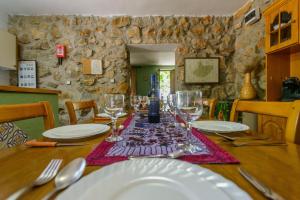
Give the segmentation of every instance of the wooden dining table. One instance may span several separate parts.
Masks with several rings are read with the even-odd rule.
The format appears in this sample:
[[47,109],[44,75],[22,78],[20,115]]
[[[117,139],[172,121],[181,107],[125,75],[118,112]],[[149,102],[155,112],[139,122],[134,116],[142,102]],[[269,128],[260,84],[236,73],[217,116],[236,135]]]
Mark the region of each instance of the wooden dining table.
[[[215,135],[208,135],[209,138],[240,160],[240,164],[207,164],[199,165],[222,175],[236,184],[242,189],[246,191],[254,199],[266,199],[263,195],[241,176],[238,171],[238,167],[241,166],[251,174],[286,199],[293,200],[291,199],[300,200],[300,145],[290,143],[286,146],[251,146],[235,147],[230,143]],[[24,145],[0,151],[0,199],[4,199],[17,190],[22,187],[29,184],[36,179],[47,165],[51,159],[63,159],[62,167],[77,157],[85,157],[100,143],[108,136],[109,132],[79,141],[84,143],[84,146],[52,147],[37,148],[27,147]],[[23,196],[23,199],[40,199],[50,191],[54,189],[54,180],[42,186],[35,188]],[[87,166],[85,171],[84,176],[102,168],[99,166]],[[40,140],[49,141],[45,137]],[[118,122],[122,123],[123,119]]]

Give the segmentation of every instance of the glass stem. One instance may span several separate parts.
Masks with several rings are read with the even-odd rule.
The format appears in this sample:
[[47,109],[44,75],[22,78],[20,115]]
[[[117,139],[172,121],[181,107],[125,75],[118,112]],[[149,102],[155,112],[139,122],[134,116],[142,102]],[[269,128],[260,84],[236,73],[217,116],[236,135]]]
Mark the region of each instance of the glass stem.
[[175,124],[177,121],[176,116],[177,112],[176,111],[176,107],[174,110],[174,120]]
[[112,137],[116,137],[117,135],[117,119],[116,118],[112,118]]
[[193,123],[189,122],[188,122],[187,126],[188,124],[187,129],[187,135],[189,143],[193,142],[192,141],[192,124]]

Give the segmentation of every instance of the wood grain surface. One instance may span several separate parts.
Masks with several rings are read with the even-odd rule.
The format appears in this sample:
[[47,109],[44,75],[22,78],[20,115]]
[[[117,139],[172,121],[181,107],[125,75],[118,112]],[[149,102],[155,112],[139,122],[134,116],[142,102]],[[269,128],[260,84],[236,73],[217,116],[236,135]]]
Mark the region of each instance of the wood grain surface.
[[[300,146],[289,142],[288,146],[262,146],[234,147],[229,143],[214,135],[209,135],[209,137],[242,162],[239,164],[206,164],[202,166],[222,175],[236,184],[251,195],[253,199],[266,199],[254,188],[238,173],[237,169],[240,165],[268,186],[287,199],[300,199]],[[63,159],[63,166],[72,160],[78,157],[85,157],[109,134],[107,134],[92,137],[81,141],[87,144],[85,146],[67,147],[31,148],[20,146],[15,148],[4,150],[0,152],[0,199],[4,199],[16,190],[30,183],[40,174],[51,159],[58,158]],[[34,189],[25,195],[23,199],[39,199],[54,188],[54,180],[45,185]],[[85,171],[85,175],[102,168],[98,166],[88,166]]]

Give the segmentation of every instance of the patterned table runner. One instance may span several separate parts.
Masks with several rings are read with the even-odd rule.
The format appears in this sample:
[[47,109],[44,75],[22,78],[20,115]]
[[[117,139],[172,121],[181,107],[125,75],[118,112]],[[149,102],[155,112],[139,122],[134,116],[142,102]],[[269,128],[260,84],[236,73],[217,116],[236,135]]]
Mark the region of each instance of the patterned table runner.
[[[115,162],[127,160],[130,155],[138,156],[163,154],[167,154],[178,150],[178,143],[183,143],[187,140],[185,128],[179,127],[175,127],[171,115],[166,114],[161,117],[161,122],[156,124],[151,124],[147,122],[147,118],[134,119],[130,116],[124,123],[124,129],[121,134],[124,139],[119,142],[111,143],[104,141],[97,146],[86,158],[88,165],[107,165]],[[193,128],[192,142],[202,148],[202,151],[192,155],[188,153],[178,159],[198,164],[211,163],[240,163],[234,157],[207,138],[204,134]]]

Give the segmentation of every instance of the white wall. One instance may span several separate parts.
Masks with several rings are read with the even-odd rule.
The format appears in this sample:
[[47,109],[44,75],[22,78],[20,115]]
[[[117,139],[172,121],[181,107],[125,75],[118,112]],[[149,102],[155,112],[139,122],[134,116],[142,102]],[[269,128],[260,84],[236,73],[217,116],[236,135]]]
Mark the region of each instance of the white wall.
[[175,64],[175,52],[154,52],[146,51],[144,52],[130,52],[130,64],[133,65],[157,65],[174,66]]
[[0,29],[7,29],[8,17],[8,15],[7,14],[0,11]]
[[[3,70],[0,69],[0,85],[9,85],[9,71]],[[6,30],[7,28],[8,19],[8,15],[2,12],[0,12],[0,29],[2,29]]]

